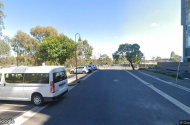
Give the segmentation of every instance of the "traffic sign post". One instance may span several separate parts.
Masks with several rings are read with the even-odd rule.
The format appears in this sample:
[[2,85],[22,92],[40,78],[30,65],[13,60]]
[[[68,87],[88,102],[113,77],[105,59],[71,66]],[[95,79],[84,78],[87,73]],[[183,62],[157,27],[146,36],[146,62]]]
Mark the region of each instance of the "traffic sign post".
[[181,55],[180,57],[179,55],[178,60],[179,61],[177,73],[176,82],[177,84],[178,77],[179,75],[180,63],[182,59]]

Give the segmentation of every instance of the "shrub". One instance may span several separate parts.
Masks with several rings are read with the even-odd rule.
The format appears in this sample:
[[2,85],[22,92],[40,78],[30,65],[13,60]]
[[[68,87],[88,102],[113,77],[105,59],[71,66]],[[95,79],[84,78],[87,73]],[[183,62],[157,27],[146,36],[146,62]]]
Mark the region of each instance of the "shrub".
[[69,73],[72,68],[66,68],[66,72]]
[[[147,71],[148,71],[161,74],[172,77],[176,78],[177,76],[177,74],[172,74],[164,72],[163,72],[156,70],[151,70],[147,69]],[[182,79],[182,77],[178,75],[178,79]]]

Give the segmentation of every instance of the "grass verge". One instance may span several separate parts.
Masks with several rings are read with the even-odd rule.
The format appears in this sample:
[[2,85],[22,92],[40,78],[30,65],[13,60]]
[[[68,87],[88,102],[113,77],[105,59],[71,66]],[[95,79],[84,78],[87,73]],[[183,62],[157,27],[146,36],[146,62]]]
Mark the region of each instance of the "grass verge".
[[[172,77],[176,78],[177,76],[177,74],[172,74],[168,73],[155,70],[145,69],[148,71],[161,74]],[[178,79],[184,79],[182,77],[178,75]]]

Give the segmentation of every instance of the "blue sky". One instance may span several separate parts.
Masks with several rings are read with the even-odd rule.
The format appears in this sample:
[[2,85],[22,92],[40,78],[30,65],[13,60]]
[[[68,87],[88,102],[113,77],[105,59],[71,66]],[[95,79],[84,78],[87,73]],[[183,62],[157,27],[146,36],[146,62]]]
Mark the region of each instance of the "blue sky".
[[126,43],[138,43],[141,47],[141,51],[145,54],[146,59],[150,59],[154,56],[160,56],[163,58],[169,58],[171,51],[176,51],[174,52],[182,56],[182,28],[180,24],[181,11],[180,4],[180,0],[96,0],[92,1],[86,0],[36,0],[29,1],[23,0],[0,0],[5,4],[4,11],[7,16],[4,21],[6,29],[2,32],[11,37],[15,35],[18,30],[21,30],[29,34],[30,29],[38,25],[43,26],[52,26],[56,28],[59,33],[63,33],[69,37],[73,39],[76,32],[80,33],[82,39],[87,39],[94,49],[93,55],[98,58],[99,54],[107,54],[111,57],[112,53],[118,49],[119,44]]

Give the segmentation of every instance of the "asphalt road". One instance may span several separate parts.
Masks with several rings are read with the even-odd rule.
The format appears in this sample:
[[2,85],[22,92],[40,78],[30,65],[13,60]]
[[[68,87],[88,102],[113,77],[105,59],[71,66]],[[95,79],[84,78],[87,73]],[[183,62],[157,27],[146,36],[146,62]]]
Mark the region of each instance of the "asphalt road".
[[[41,111],[24,123],[24,125],[37,125],[41,124],[52,125],[58,125],[62,124],[67,125],[179,125],[179,120],[190,120],[190,114],[186,112],[167,99],[162,96],[132,76],[124,70],[100,70],[92,75],[74,88],[65,95],[63,97],[60,101],[52,103],[47,107]],[[179,101],[189,107],[190,102],[189,93],[182,90],[155,80],[142,74],[138,73],[138,71],[130,71],[145,81],[152,84],[153,86]]]
[[[22,115],[27,112],[36,107],[37,106],[34,106],[31,102],[19,101],[10,101],[0,100],[0,120],[4,119],[8,120],[6,119],[11,119],[13,120],[18,117]],[[68,82],[71,83],[75,81],[75,74],[68,74]],[[78,77],[79,79],[85,76],[86,75],[88,74],[78,74]],[[69,90],[70,90],[75,86],[69,86]],[[46,103],[43,105],[47,105],[50,103]]]

